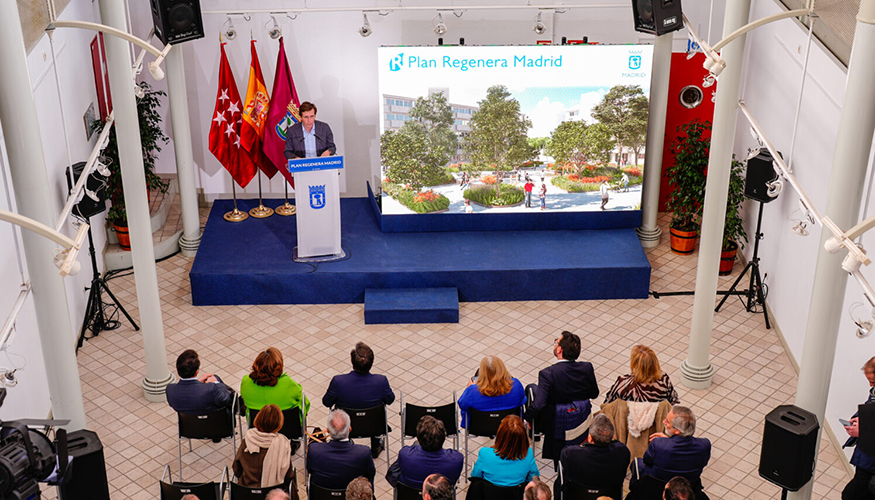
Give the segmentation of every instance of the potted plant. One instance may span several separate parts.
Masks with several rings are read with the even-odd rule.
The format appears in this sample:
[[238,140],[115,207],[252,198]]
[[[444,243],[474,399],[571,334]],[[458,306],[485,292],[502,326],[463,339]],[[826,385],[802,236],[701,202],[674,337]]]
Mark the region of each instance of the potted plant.
[[[168,183],[159,177],[154,171],[157,156],[161,149],[161,143],[167,144],[168,139],[161,129],[162,120],[158,110],[160,106],[160,97],[166,96],[166,92],[153,90],[147,82],[140,82],[140,86],[144,92],[144,97],[137,99],[137,104],[144,168],[147,190],[167,193]],[[127,217],[121,176],[118,146],[116,131],[114,126],[108,137],[108,144],[102,153],[102,159],[111,173],[106,182],[106,196],[112,202],[106,220],[113,224],[119,239],[120,246],[125,250],[130,250],[130,243],[127,226]],[[93,122],[92,127],[97,133],[101,132],[105,124],[100,120]]]
[[743,164],[733,158],[730,172],[725,220],[719,274],[725,276],[731,274],[736,258],[738,247],[744,248],[747,238],[743,220],[739,214],[744,198],[744,190],[745,180]]
[[693,253],[698,235],[705,189],[706,171],[708,162],[710,141],[709,136],[711,127],[709,122],[700,122],[696,119],[689,123],[681,126],[677,129],[682,135],[678,136],[671,149],[675,157],[675,163],[665,172],[672,190],[667,199],[666,209],[673,213],[670,228],[672,252],[682,255],[689,255]]

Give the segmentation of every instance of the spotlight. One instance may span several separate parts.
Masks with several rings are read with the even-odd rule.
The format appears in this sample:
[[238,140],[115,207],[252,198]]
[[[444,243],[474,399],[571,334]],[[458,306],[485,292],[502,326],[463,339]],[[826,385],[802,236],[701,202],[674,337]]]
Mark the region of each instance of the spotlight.
[[109,164],[113,161],[110,158],[103,156],[97,158],[96,165],[96,169],[99,174],[104,177],[109,177],[111,173],[107,166]]
[[145,91],[140,85],[136,84],[134,86],[134,92],[137,99],[141,99],[146,96],[145,95]]
[[234,40],[237,35],[236,29],[234,28],[233,23],[231,17],[228,17],[226,21],[223,26],[224,28],[223,35],[229,40]]
[[804,220],[799,220],[792,228],[793,232],[801,236],[806,236],[810,234],[809,226],[808,222]]
[[[854,252],[849,252],[843,260],[841,265],[842,269],[849,273],[853,273],[859,270],[862,263]],[[862,245],[857,244],[858,247],[862,249]]]
[[368,21],[367,14],[363,12],[363,23],[362,27],[358,30],[359,34],[363,37],[367,37],[372,34],[372,30]]
[[447,27],[442,18],[442,14],[438,13],[437,17],[435,18],[436,22],[433,29],[435,34],[438,36],[444,35],[447,31]]
[[100,199],[96,192],[88,189],[87,190],[87,186],[84,190],[87,196],[91,199],[96,202],[100,202]]
[[282,36],[282,32],[275,17],[276,16],[271,15],[271,21],[265,24],[265,28],[272,20],[272,27],[268,29],[268,33],[271,39],[277,39]]
[[766,183],[767,191],[766,195],[772,198],[776,198],[781,192],[783,188],[783,182],[780,177],[770,182]]
[[542,21],[542,13],[539,11],[537,15],[536,20],[532,28],[535,33],[539,35],[543,35],[546,31],[546,27]]
[[855,334],[859,338],[866,338],[872,333],[875,322],[872,318],[864,319],[861,317],[855,317],[854,311],[864,304],[857,302],[850,307],[849,314],[852,320],[857,327]]
[[[159,61],[152,61],[147,64],[151,75],[157,80],[162,80],[165,75],[158,62]],[[235,35],[236,37],[236,32]]]
[[712,86],[716,83],[716,77],[710,74],[704,78],[702,86],[705,88],[708,88]]

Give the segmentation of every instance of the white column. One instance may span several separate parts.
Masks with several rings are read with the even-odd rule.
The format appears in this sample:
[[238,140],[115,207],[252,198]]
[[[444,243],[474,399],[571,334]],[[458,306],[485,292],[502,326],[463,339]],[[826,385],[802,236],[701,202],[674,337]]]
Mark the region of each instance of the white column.
[[[875,78],[875,67],[871,56],[875,51],[875,0],[862,0],[858,16],[852,53],[848,70],[845,94],[832,164],[825,215],[846,231],[858,222],[869,155],[875,129],[875,96],[871,86]],[[822,426],[826,406],[848,276],[840,267],[846,251],[830,254],[822,246],[831,235],[825,228],[822,232],[808,314],[795,404],[815,414]],[[796,500],[811,499],[813,481],[797,492],[791,492],[788,498]],[[866,398],[862,392],[859,403]]]
[[642,225],[636,229],[643,248],[657,247],[662,232],[657,223],[659,198],[664,145],[671,60],[673,32],[660,36],[656,36],[654,43],[653,63],[647,133],[645,151],[645,164],[642,191]]
[[[5,125],[3,129],[15,198],[19,213],[51,227],[56,226],[56,216],[53,212],[39,125],[26,59],[26,55],[16,2],[0,2],[0,90],[0,121]],[[70,318],[64,282],[53,262],[53,250],[59,247],[50,240],[31,231],[24,230],[22,236],[28,274],[32,285],[33,297],[53,414],[57,419],[70,419],[70,424],[64,427],[71,432],[87,426],[75,349],[75,338]]]
[[[736,126],[738,101],[746,34],[726,45],[721,54],[726,63],[726,69],[720,75],[713,123],[703,215],[689,347],[687,359],[681,364],[681,380],[685,386],[695,389],[709,388],[714,371],[709,354],[725,216],[733,143]],[[723,33],[729,34],[748,23],[751,0],[739,0],[726,3],[725,18]]]
[[[112,92],[122,180],[125,196],[126,213],[129,225],[134,273],[146,361],[146,374],[142,382],[146,400],[152,401],[165,401],[164,388],[176,378],[167,370],[166,351],[147,195],[139,127],[131,73],[132,62],[127,42],[114,36],[105,36],[108,73]],[[99,5],[102,23],[126,31],[124,0],[100,0]]]
[[172,132],[174,143],[181,212],[183,224],[183,232],[179,244],[182,254],[187,257],[195,257],[201,239],[200,222],[198,208],[190,123],[182,48],[176,45],[168,54],[165,60],[171,121],[173,125]]

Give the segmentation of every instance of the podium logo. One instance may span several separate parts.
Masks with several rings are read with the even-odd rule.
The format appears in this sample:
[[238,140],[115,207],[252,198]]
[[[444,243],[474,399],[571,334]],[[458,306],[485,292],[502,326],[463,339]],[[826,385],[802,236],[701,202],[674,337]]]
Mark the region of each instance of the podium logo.
[[399,71],[403,66],[403,59],[404,53],[399,53],[398,55],[392,58],[389,62],[390,71]]
[[310,206],[314,209],[322,209],[325,205],[325,185],[310,185],[309,190]]
[[629,58],[629,69],[636,70],[641,68],[642,61],[642,57],[639,55],[631,55]]

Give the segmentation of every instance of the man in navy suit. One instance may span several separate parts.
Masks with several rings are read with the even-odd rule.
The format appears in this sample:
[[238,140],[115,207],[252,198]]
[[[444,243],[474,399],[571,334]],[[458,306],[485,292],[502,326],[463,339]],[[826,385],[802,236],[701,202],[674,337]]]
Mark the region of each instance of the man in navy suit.
[[385,477],[393,488],[399,481],[407,485],[420,490],[424,481],[431,473],[439,473],[446,477],[453,485],[457,482],[462,470],[464,458],[461,453],[453,449],[442,449],[446,436],[446,432],[443,422],[427,415],[421,418],[416,427],[417,444],[403,447],[399,453],[397,461],[390,466]]
[[[581,446],[568,446],[562,450],[560,460],[562,466],[565,483],[575,483],[594,489],[610,489],[609,495],[613,498],[621,498],[623,490],[623,484],[631,458],[630,450],[622,443],[614,439],[615,429],[610,419],[604,413],[594,416],[586,441]],[[557,479],[554,483],[554,497],[562,498],[563,483]]]
[[540,371],[537,386],[531,384],[526,392],[534,394],[525,415],[526,420],[537,418],[538,427],[543,431],[544,438],[542,458],[554,460],[554,466],[557,466],[562,448],[566,445],[565,439],[556,437],[555,429],[556,421],[556,405],[589,400],[598,397],[599,389],[591,362],[576,362],[580,354],[582,344],[578,335],[563,330],[560,338],[554,340],[553,353],[557,360],[554,364]]
[[680,405],[674,405],[664,421],[665,433],[655,433],[650,436],[650,443],[643,458],[636,459],[631,480],[630,489],[642,476],[651,475],[663,481],[668,481],[677,476],[682,476],[695,484],[700,482],[700,477],[710,458],[711,444],[707,438],[694,438],[696,419],[691,409]]
[[178,383],[167,385],[166,390],[167,401],[174,410],[179,413],[197,415],[205,415],[226,408],[230,409],[233,399],[234,391],[223,383],[219,377],[213,374],[199,373],[200,362],[196,351],[189,349],[180,354],[176,362],[177,369],[180,379]]
[[301,118],[300,122],[288,128],[286,132],[286,140],[284,154],[287,159],[308,158],[333,155],[337,152],[330,126],[323,122],[315,120],[317,109],[315,105],[309,102],[305,102],[300,105],[299,111]]
[[[395,399],[394,393],[390,387],[388,380],[384,375],[371,374],[370,370],[374,361],[374,352],[365,342],[358,342],[350,353],[353,370],[346,374],[334,376],[330,382],[327,391],[322,400],[323,404],[327,407],[334,407],[344,409],[366,409],[385,404],[391,404]],[[374,457],[378,457],[383,447],[382,442],[377,438],[372,438],[371,448]]]
[[330,440],[325,443],[313,442],[308,449],[306,467],[312,483],[324,488],[333,489],[345,489],[352,480],[360,476],[367,478],[373,486],[375,475],[375,466],[369,450],[366,446],[353,444],[349,439],[350,427],[350,416],[342,410],[334,410],[329,413],[327,427],[329,432]]

